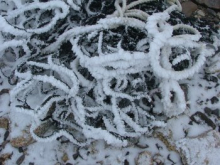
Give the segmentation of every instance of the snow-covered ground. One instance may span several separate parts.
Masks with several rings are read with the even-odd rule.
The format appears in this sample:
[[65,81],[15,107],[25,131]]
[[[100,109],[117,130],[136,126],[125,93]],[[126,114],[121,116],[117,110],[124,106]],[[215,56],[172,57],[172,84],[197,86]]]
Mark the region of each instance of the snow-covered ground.
[[[219,113],[220,101],[212,102],[213,97],[217,97],[219,99],[220,92],[219,81],[219,74],[218,72],[208,75],[215,77],[216,82],[204,80],[204,73],[201,68],[200,73],[195,74],[191,79],[184,81],[188,87],[187,93],[188,101],[188,108],[185,113],[173,118],[170,118],[167,122],[167,126],[159,130],[163,136],[157,135],[147,137],[143,135],[140,139],[136,139],[135,144],[130,144],[126,147],[115,147],[108,145],[103,141],[101,140],[93,142],[91,145],[83,147],[79,147],[67,141],[67,139],[58,140],[50,142],[37,142],[18,148],[13,147],[9,142],[3,147],[5,132],[6,134],[6,129],[2,128],[0,129],[1,133],[1,156],[7,154],[11,154],[10,158],[6,159],[5,164],[19,164],[18,160],[20,157],[21,164],[27,165],[33,163],[36,165],[46,164],[50,165],[59,164],[77,164],[81,165],[108,164],[135,164],[142,161],[140,164],[150,164],[149,160],[154,162],[155,165],[157,161],[160,161],[167,165],[170,164],[182,164],[180,156],[181,146],[185,151],[185,156],[192,156],[189,160],[190,164],[206,164],[215,165],[219,161],[220,145],[219,147],[220,137],[218,132],[219,128]],[[29,134],[24,132],[31,123],[33,119],[28,115],[14,111],[10,106],[9,93],[1,94],[0,100],[1,106],[0,112],[2,117],[9,118],[10,124],[8,140],[18,137],[27,137]],[[213,130],[212,125],[205,120],[201,115],[194,118],[198,121],[198,123],[192,122],[191,116],[197,112],[201,112],[211,119],[216,126],[214,129],[217,135],[213,135],[212,132],[200,139],[199,136],[209,131]],[[3,83],[0,89],[10,88],[7,83]],[[205,108],[209,108],[210,112],[206,113],[204,112]],[[174,145],[178,143],[177,147]]]
[[[201,35],[196,29],[188,25],[171,25],[167,22],[173,10],[182,10],[179,2],[175,0],[168,0],[170,5],[164,11],[149,15],[140,9],[132,10],[133,7],[146,1],[137,1],[128,5],[126,0],[115,2],[115,12],[106,18],[100,19],[95,25],[70,28],[69,21],[65,32],[58,36],[54,33],[56,40],[51,44],[46,44],[38,38],[30,34],[35,33],[37,35],[48,31],[61,19],[65,18],[71,8],[73,13],[79,10],[80,0],[74,1],[68,0],[64,2],[57,0],[42,3],[36,0],[29,4],[24,1],[10,1],[0,0],[1,4],[0,8],[2,12],[0,16],[0,51],[1,55],[0,92],[0,164],[49,165],[93,165],[97,164],[104,165],[174,165],[188,164],[193,165],[217,165],[220,160],[220,136],[219,132],[220,126],[219,120],[220,116],[220,55],[219,51],[220,43],[220,34],[216,33],[210,38],[215,42],[206,44],[200,40]],[[135,51],[122,49],[122,40],[114,47],[107,46],[108,50],[102,50],[111,32],[114,37],[121,35],[113,31],[119,26],[126,26],[126,32],[131,27],[147,33],[147,38],[138,42]],[[45,58],[43,53],[59,52],[59,48],[65,40],[69,40],[73,51],[76,55],[68,67],[59,64],[59,59],[49,56],[42,62],[35,59],[38,54],[42,53],[41,59]],[[36,14],[36,8],[42,11],[48,8],[55,11],[43,21],[51,20],[45,24],[31,23],[32,28],[27,28],[24,20],[30,16],[30,21]],[[146,82],[145,77],[154,74],[157,87],[138,91],[139,84]],[[85,135],[79,138],[87,138],[92,141],[80,146],[77,141],[72,137],[70,131],[52,132],[63,129],[67,129],[72,126],[74,131],[79,131],[74,136]],[[103,116],[102,129],[98,128],[91,123],[85,121],[88,116],[96,120],[99,113]],[[155,104],[151,111],[147,104],[141,106],[141,98],[153,99]],[[29,69],[37,67],[43,70],[44,75],[37,71],[29,72],[20,66],[24,60]],[[173,68],[185,60],[190,63],[188,67],[177,71]],[[118,99],[126,98],[131,104],[119,107]],[[56,96],[51,98],[39,90],[45,86],[49,88],[48,93]],[[47,126],[47,118],[52,119],[62,125]],[[17,49],[11,51],[10,47],[22,47],[24,56],[19,57],[20,53]],[[83,65],[92,76],[87,76],[79,71]],[[27,43],[36,45],[37,49],[31,52]],[[67,117],[58,118],[67,107]],[[94,51],[97,45],[97,56],[92,56],[88,51]],[[94,14],[89,8],[89,1],[86,9],[89,14]],[[26,63],[28,55],[32,55],[32,60]],[[17,15],[22,15],[17,21],[12,21]],[[67,106],[62,107],[61,103],[64,99]],[[174,34],[174,30],[182,32],[184,34]],[[55,102],[59,109],[51,108]],[[107,95],[111,96],[110,101],[106,101]],[[92,41],[90,45],[86,45],[87,40]],[[2,10],[5,4],[8,11]],[[75,121],[67,123],[69,118]],[[17,55],[14,62],[13,53]],[[81,39],[83,33],[86,40]],[[16,76],[20,78],[16,84]],[[113,77],[117,83],[112,83]],[[92,88],[93,94],[88,94]],[[22,14],[33,9],[30,13]],[[17,66],[21,67],[15,72]],[[109,116],[108,121],[104,115]],[[97,38],[97,43],[92,43]],[[132,77],[135,73],[137,78]],[[72,112],[74,117],[70,118]],[[10,72],[10,76],[5,74]],[[143,115],[149,116],[144,118]]]

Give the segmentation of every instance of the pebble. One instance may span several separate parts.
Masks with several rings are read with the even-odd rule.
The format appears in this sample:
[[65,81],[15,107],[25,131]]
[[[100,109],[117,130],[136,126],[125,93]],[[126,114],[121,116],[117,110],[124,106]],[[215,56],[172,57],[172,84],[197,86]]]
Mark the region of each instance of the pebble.
[[198,8],[198,6],[194,3],[190,1],[186,1],[188,2],[184,2],[180,5],[182,5],[182,12],[187,16],[185,17],[190,17]]
[[[0,152],[3,150],[9,141],[7,140],[8,141],[3,141],[0,145]],[[0,160],[0,162],[1,162],[1,161]]]
[[211,98],[211,103],[214,104],[219,102],[219,99],[215,96]]
[[124,164],[125,165],[129,165],[129,163],[127,159],[125,159]]
[[197,112],[190,117],[190,119],[194,122],[198,124],[201,124],[206,123],[206,124],[214,129],[216,128],[216,126],[214,122],[207,116],[203,113],[198,111],[199,112]]
[[212,113],[212,109],[208,108],[209,107],[205,107],[204,110],[204,111],[209,117]]
[[2,89],[0,92],[0,95],[6,94],[7,93],[8,94],[10,90],[5,88],[6,89]]
[[205,113],[209,116],[213,115],[212,114],[218,117],[220,117],[220,109],[217,109],[213,110],[207,107],[205,107],[204,110]]
[[20,136],[21,137],[17,137],[10,140],[11,145],[16,148],[23,147],[25,147],[33,143],[34,141],[34,139],[30,136],[26,137]]
[[220,0],[194,0],[200,4],[203,4],[210,8],[216,9],[220,9]]
[[25,158],[25,154],[23,154],[17,159],[16,163],[17,165],[21,165]]
[[218,82],[218,78],[214,76],[206,75],[204,77],[205,80],[210,81],[216,83]]
[[196,12],[198,16],[200,16],[204,17],[205,15],[204,11],[200,10],[199,10]]
[[213,109],[213,114],[217,116],[218,117],[220,117],[220,109],[215,109],[214,111]]
[[164,165],[165,160],[163,156],[158,153],[154,155],[153,158],[153,163],[157,165]]
[[0,156],[0,160],[5,161],[8,159],[10,159],[13,154],[14,153],[4,153],[6,154],[1,154]]
[[216,16],[218,14],[213,10],[208,8],[207,11],[210,15]]
[[217,15],[220,20],[220,12],[219,12],[215,15]]
[[9,125],[9,120],[6,118],[0,118],[0,128],[8,129]]
[[4,132],[4,141],[6,141],[10,133],[9,130],[6,130],[5,134]]
[[68,155],[67,153],[64,153],[62,157],[63,162],[67,162],[69,160]]
[[150,153],[146,151],[140,153],[139,154],[135,162],[136,162],[136,165],[153,165],[153,161],[152,158],[151,153]]

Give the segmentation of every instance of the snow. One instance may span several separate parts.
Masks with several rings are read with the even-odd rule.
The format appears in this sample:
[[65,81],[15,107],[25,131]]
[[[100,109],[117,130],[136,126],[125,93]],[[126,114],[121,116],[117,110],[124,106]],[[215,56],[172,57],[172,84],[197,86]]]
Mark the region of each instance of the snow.
[[[0,156],[9,153],[13,153],[11,157],[5,161],[5,165],[18,164],[18,160],[24,153],[25,157],[21,164],[27,165],[33,163],[37,165],[44,164],[53,165],[58,163],[63,164],[120,164],[126,164],[135,165],[138,161],[140,165],[151,161],[156,162],[161,160],[165,165],[182,164],[181,157],[185,156],[189,164],[204,164],[216,165],[219,161],[220,145],[215,143],[220,137],[218,130],[220,125],[219,117],[214,114],[206,114],[203,110],[207,107],[211,109],[211,113],[220,107],[220,101],[215,102],[211,100],[215,95],[219,100],[220,94],[219,81],[220,54],[214,54],[219,46],[219,34],[215,37],[212,49],[200,41],[201,35],[198,30],[188,25],[180,24],[173,26],[167,22],[173,10],[181,10],[181,6],[178,0],[166,0],[171,6],[162,12],[149,14],[139,9],[132,9],[137,5],[150,2],[152,0],[138,0],[127,4],[126,0],[115,0],[115,12],[101,19],[94,25],[78,26],[67,29],[57,37],[56,41],[41,48],[34,55],[28,43],[32,41],[29,37],[33,34],[41,34],[49,31],[56,25],[59,20],[63,19],[71,12],[80,11],[81,1],[75,0],[40,2],[38,0],[28,3],[24,0],[10,1],[0,0],[1,5],[5,2],[7,11],[0,15],[0,59],[7,55],[8,48],[22,47],[25,53],[21,55],[15,50],[15,63],[11,69],[12,75],[20,78],[16,86],[8,85],[8,78],[1,73],[0,78],[1,82],[0,89],[10,89],[9,93],[0,93],[0,118],[10,118],[10,127],[7,131],[0,127]],[[112,53],[106,53],[103,48],[106,35],[105,31],[111,31],[121,26],[130,27],[148,34],[147,38],[141,40],[137,43],[135,52],[122,49],[122,40],[118,42],[116,47],[108,47]],[[39,9],[39,15],[46,10],[55,12],[49,23],[41,27],[31,28],[25,28],[23,24],[28,17],[24,13],[36,13],[35,9]],[[68,67],[58,61],[55,53],[66,40],[72,44],[72,51],[68,56],[76,55]],[[19,148],[13,147],[10,141],[5,140],[26,136],[28,131],[36,142]],[[82,42],[82,37],[92,43],[93,38],[98,37],[97,49],[98,55],[89,54]],[[192,122],[192,115],[197,112],[205,113],[217,127],[213,129],[202,117],[200,123]],[[172,68],[185,60],[189,61],[189,67],[178,72]],[[146,83],[153,75],[159,86],[149,90]],[[89,123],[87,119],[98,120],[99,115],[104,126],[98,127]],[[50,133],[35,133],[37,129],[47,122],[52,124],[44,129]],[[180,29],[187,30],[191,34],[173,35],[173,31]],[[85,67],[93,77],[92,81],[79,70]],[[41,49],[45,53],[51,53],[41,59],[34,61]],[[90,9],[92,0],[88,1],[86,11],[91,15],[95,14]],[[180,55],[169,61],[175,47]],[[218,82],[207,80],[204,76],[208,74],[216,78]],[[43,73],[39,72],[29,71],[34,67],[42,69]],[[17,68],[24,63],[29,66],[23,70]],[[120,100],[129,102],[123,107],[119,106]],[[3,33],[10,34],[16,36],[11,38],[4,37]],[[35,45],[45,45],[36,39]],[[187,91],[183,89],[183,84],[187,84]],[[9,137],[5,138],[6,131],[10,132]],[[13,21],[18,16],[21,22]],[[154,100],[155,105],[147,106]],[[142,91],[137,91],[138,87],[141,87]],[[68,159],[63,159],[66,153]],[[44,92],[45,87],[48,91]],[[49,115],[53,116],[47,119]],[[132,77],[134,74],[137,78]]]
[[181,139],[185,137],[185,132],[183,132],[189,129],[189,126],[185,124],[190,122],[190,118],[189,120],[188,116],[184,115],[182,115],[176,118],[170,119],[167,123],[167,129],[171,130],[172,133],[173,131],[173,138],[175,141]]
[[11,139],[12,138],[20,136],[20,135],[24,133],[22,131],[26,130],[28,125],[29,127],[33,121],[33,119],[30,115],[26,114],[22,114],[21,112],[13,111],[14,112],[10,112],[11,124],[10,122],[11,126],[12,131],[13,130],[10,134]]
[[185,154],[186,152],[186,162],[193,165],[200,164],[210,164],[214,165],[219,163],[219,156],[218,156],[220,151],[219,144],[219,134],[213,131],[209,131],[207,134],[207,132],[202,135],[198,138],[189,138],[183,139],[177,142],[177,146],[182,149]]

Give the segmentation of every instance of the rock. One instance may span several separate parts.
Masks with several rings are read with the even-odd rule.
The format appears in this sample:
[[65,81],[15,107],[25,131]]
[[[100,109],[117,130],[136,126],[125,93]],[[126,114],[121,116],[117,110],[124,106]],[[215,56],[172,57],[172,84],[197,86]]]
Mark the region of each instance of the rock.
[[0,91],[0,95],[7,94],[11,91],[8,89],[3,89]]
[[217,14],[215,11],[209,8],[207,10],[208,14],[213,15],[211,16],[216,16]]
[[220,0],[194,0],[200,4],[203,4],[210,8],[216,9],[220,9]]
[[198,124],[202,124],[206,123],[206,124],[214,129],[216,128],[216,126],[214,122],[208,117],[203,113],[198,111],[199,112],[197,112],[190,117],[190,119],[194,122]]
[[190,1],[186,1],[188,2],[183,2],[182,5],[182,12],[188,17],[190,17],[198,8],[198,6],[194,3]]
[[7,131],[4,133],[4,141],[6,141],[9,136],[10,133],[9,130],[5,130]]
[[204,111],[208,116],[214,115],[218,117],[220,117],[220,110],[218,109],[213,110],[207,107],[206,108],[205,106]]
[[64,153],[62,157],[63,162],[67,162],[69,160],[68,155],[67,153]]
[[152,158],[151,153],[150,153],[146,151],[140,153],[139,154],[136,160],[136,165],[153,165],[153,161]]
[[218,78],[214,76],[209,75],[205,75],[204,78],[205,80],[210,81],[216,83],[218,83]]
[[[9,141],[7,140],[5,141],[3,141],[0,145],[0,152],[3,150]],[[1,161],[0,160],[0,162],[1,162]]]
[[125,159],[124,164],[125,165],[129,165],[129,163],[127,159]]
[[219,24],[220,20],[217,16],[217,13],[216,16],[214,16],[212,23],[213,21],[213,25],[214,27],[219,29]]
[[202,134],[196,137],[185,138],[180,140],[176,142],[176,145],[180,153],[180,155],[182,159],[183,164],[188,165],[215,165],[219,164],[220,160],[219,154],[220,152],[220,133],[214,130],[213,131],[209,131]]
[[17,159],[16,163],[17,165],[21,165],[25,158],[25,154],[23,154]]
[[213,114],[217,116],[218,117],[220,117],[220,110],[219,109],[215,109],[214,111],[213,109]]
[[158,153],[154,155],[153,158],[153,163],[157,165],[164,165],[165,160],[163,156]]
[[148,148],[150,147],[146,144],[142,144],[136,143],[134,145],[139,148],[144,149]]
[[13,153],[4,153],[6,154],[1,154],[0,157],[0,163],[1,163],[5,164],[3,163],[9,159],[11,159],[11,155],[12,157]]
[[217,15],[220,20],[220,12],[219,12],[215,15]]
[[8,129],[9,127],[9,120],[6,118],[0,118],[0,128]]
[[208,108],[209,107],[205,107],[204,110],[204,111],[209,117],[212,113],[212,109]]
[[215,96],[210,99],[212,104],[215,104],[219,102],[219,99]]
[[199,10],[195,13],[200,17],[205,17],[205,15],[204,11],[200,10]]
[[19,136],[21,137],[17,137],[10,140],[11,145],[16,148],[23,147],[27,146],[35,142],[35,140],[30,136],[24,137],[26,136]]

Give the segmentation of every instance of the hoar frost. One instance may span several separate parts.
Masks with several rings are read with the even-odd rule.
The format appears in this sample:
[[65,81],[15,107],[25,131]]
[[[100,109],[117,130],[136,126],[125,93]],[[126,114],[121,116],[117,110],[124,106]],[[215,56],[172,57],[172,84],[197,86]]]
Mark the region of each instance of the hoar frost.
[[[179,81],[193,76],[205,62],[206,57],[213,54],[214,50],[207,50],[206,45],[200,41],[201,35],[199,31],[191,26],[180,23],[174,24],[170,23],[172,12],[181,11],[181,6],[178,0],[168,0],[160,1],[140,0],[134,1],[126,0],[104,1],[73,1],[69,0],[63,1],[58,0],[45,2],[34,1],[29,3],[25,1],[10,1],[0,0],[6,7],[5,13],[0,15],[0,20],[4,25],[0,25],[2,45],[0,45],[1,57],[6,63],[9,55],[16,63],[16,68],[10,67],[10,75],[19,77],[19,81],[11,92],[11,101],[16,110],[32,115],[35,121],[31,127],[31,134],[38,141],[49,141],[64,136],[74,143],[81,146],[89,144],[93,140],[104,139],[108,144],[123,146],[127,145],[130,138],[135,138],[145,134],[150,134],[158,127],[164,127],[165,123],[154,108],[159,99],[163,104],[162,114],[166,117],[178,116],[186,110],[186,102],[184,92],[181,88]],[[164,7],[154,9],[156,3],[162,3]],[[14,54],[7,53],[10,49]],[[13,10],[9,7],[13,5]]]

